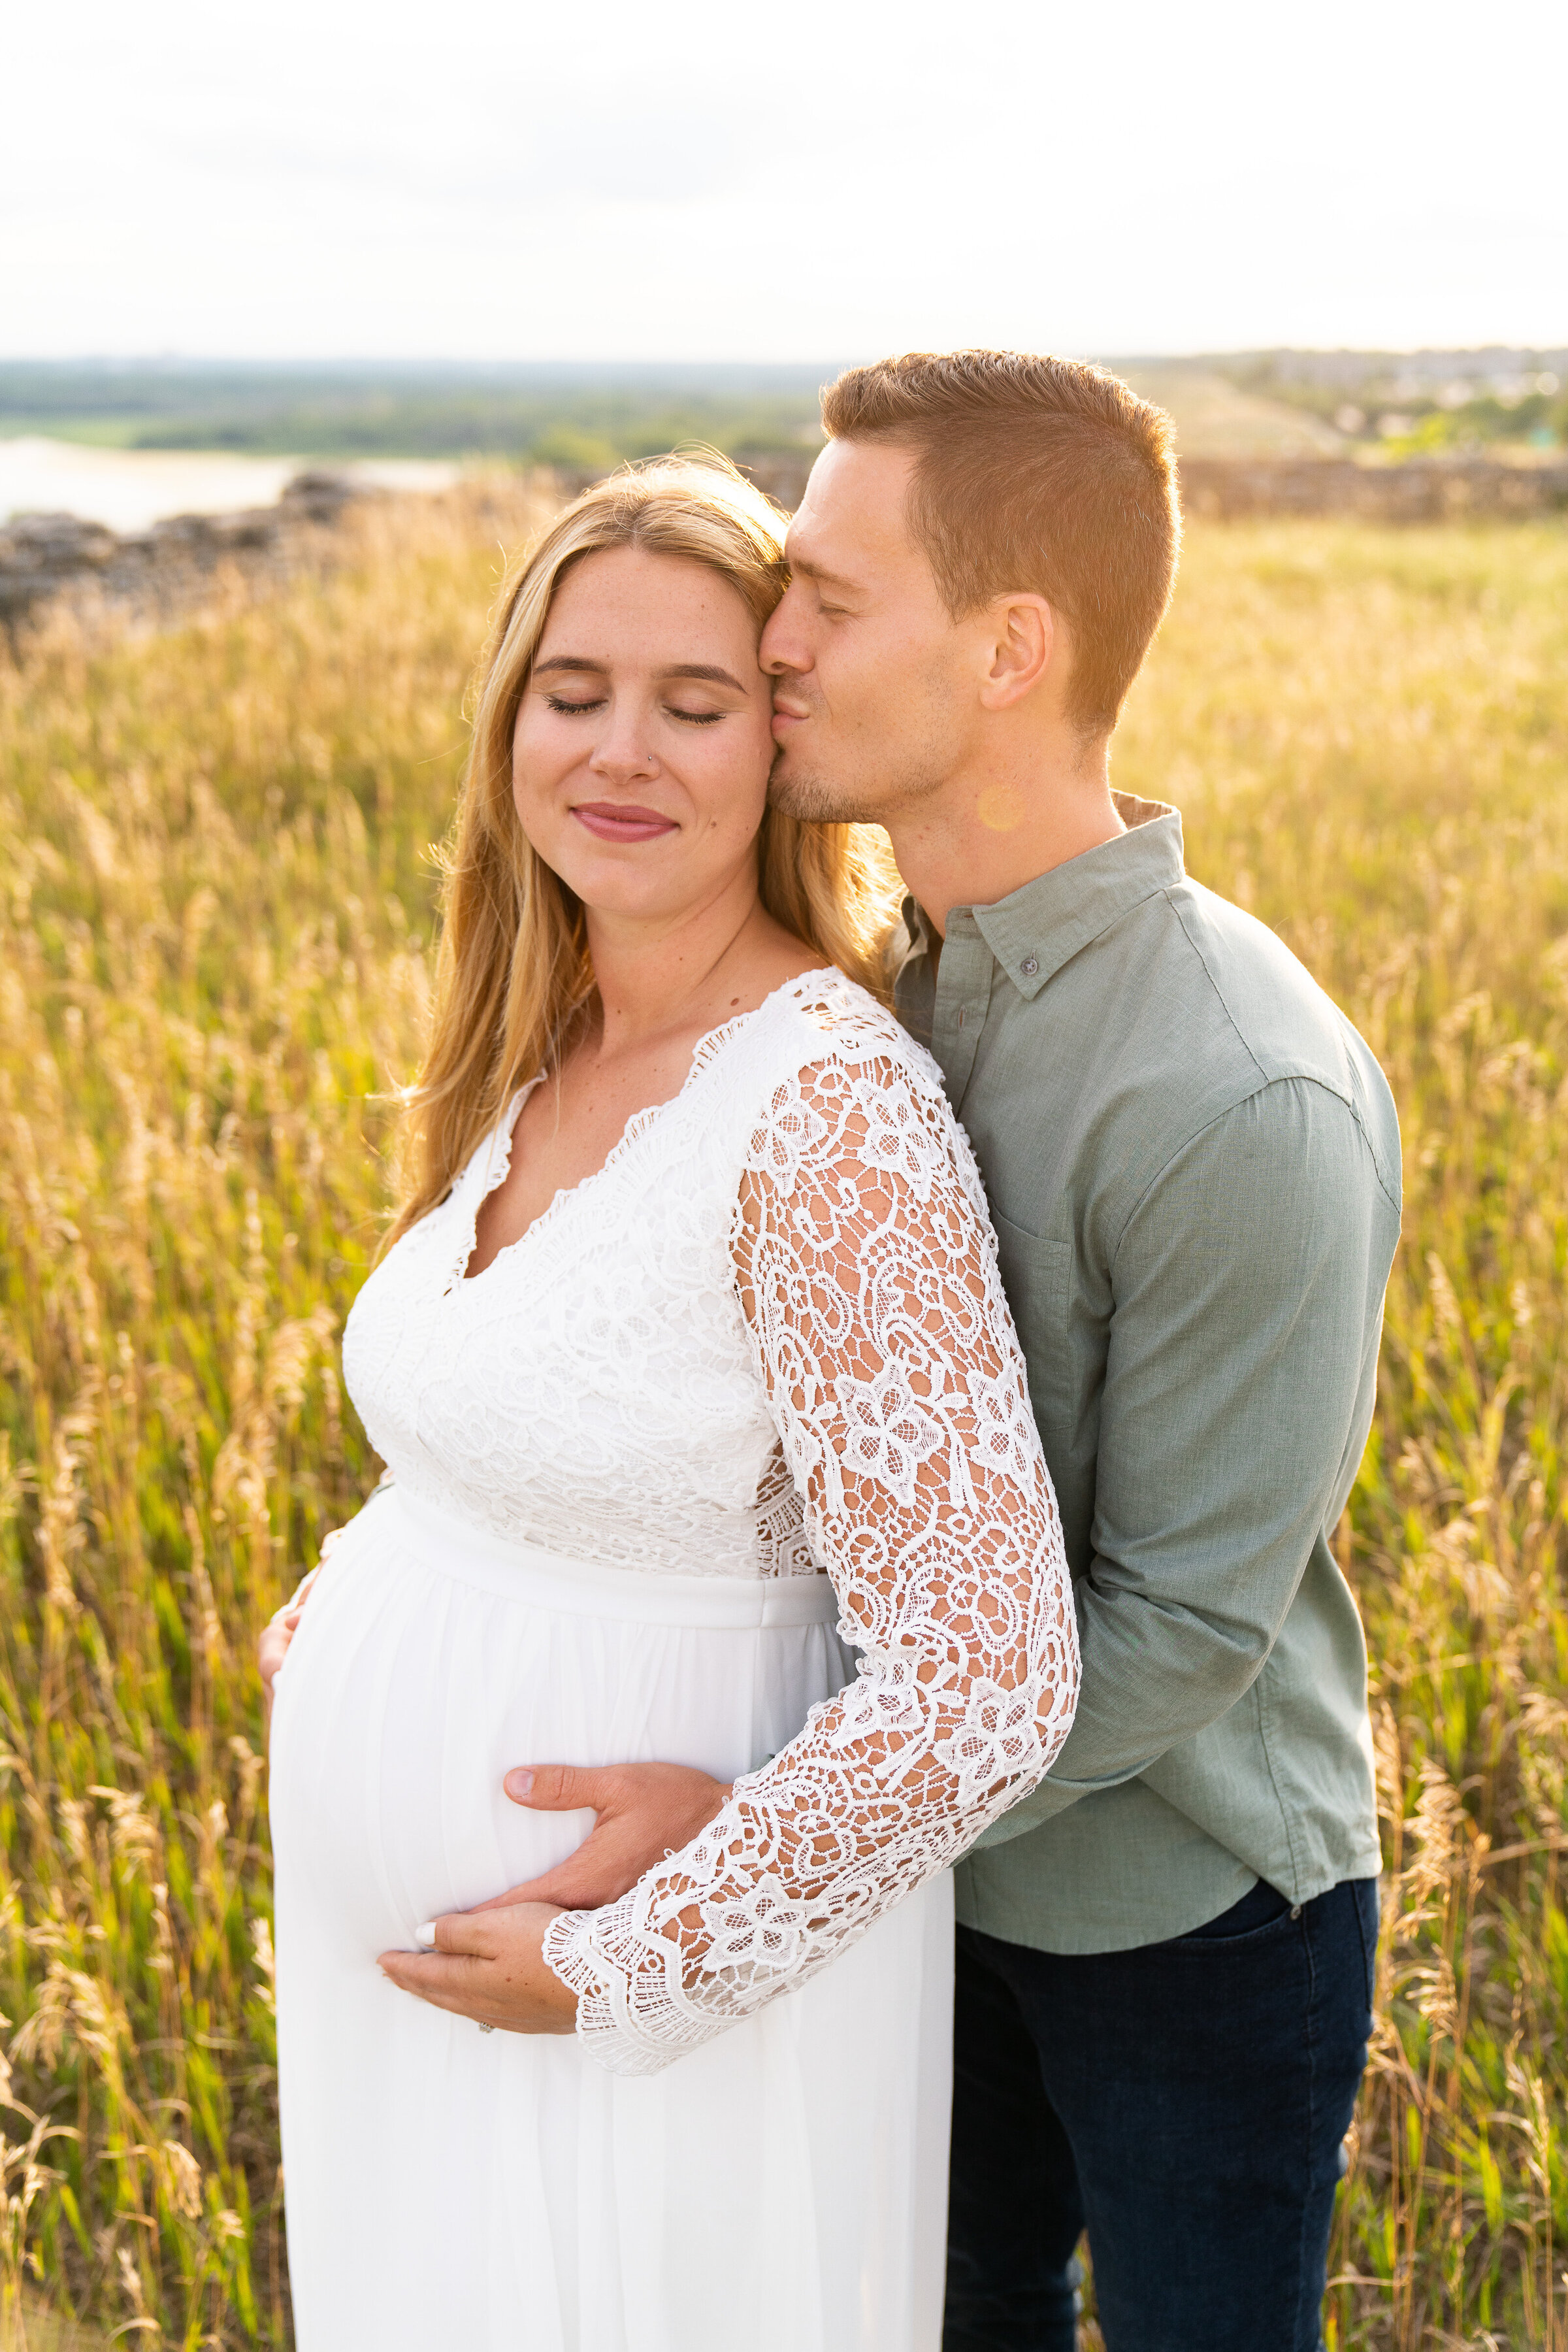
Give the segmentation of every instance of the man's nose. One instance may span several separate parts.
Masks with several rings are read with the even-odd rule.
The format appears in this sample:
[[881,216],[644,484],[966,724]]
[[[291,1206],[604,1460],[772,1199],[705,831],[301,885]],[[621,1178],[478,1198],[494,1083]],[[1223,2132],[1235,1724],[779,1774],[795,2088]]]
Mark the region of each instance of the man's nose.
[[776,676],[789,672],[803,673],[812,667],[812,658],[796,625],[797,604],[795,589],[790,587],[766,623],[759,641],[758,663],[765,674]]

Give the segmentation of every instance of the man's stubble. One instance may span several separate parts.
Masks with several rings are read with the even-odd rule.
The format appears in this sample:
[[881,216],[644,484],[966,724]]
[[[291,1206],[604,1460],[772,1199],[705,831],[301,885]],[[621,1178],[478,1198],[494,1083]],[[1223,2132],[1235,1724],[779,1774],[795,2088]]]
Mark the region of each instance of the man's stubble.
[[781,747],[776,753],[768,787],[768,803],[783,814],[807,823],[864,822],[853,788],[810,772],[786,776],[781,773],[787,757]]
[[804,767],[784,773],[789,755],[781,746],[775,756],[768,790],[768,804],[782,813],[807,823],[871,824],[884,826],[914,814],[943,792],[951,772],[953,761],[937,756],[931,746],[923,746],[901,763],[898,774],[842,776]]

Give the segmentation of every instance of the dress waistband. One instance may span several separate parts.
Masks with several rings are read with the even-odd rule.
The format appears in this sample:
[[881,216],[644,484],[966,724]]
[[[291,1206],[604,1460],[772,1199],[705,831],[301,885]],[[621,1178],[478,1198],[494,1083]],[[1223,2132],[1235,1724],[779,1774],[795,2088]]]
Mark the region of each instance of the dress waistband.
[[388,1528],[431,1570],[498,1596],[557,1612],[704,1629],[768,1629],[836,1622],[840,1602],[826,1574],[779,1578],[732,1575],[686,1576],[612,1567],[564,1556],[480,1528],[394,1485],[385,1488],[365,1507],[392,1523]]

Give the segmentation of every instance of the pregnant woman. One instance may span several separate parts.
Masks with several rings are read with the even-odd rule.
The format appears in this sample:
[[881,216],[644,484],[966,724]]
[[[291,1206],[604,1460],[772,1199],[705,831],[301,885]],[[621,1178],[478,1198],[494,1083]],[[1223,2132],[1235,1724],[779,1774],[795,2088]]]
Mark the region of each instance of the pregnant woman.
[[[782,585],[776,514],[720,467],[665,462],[599,486],[556,522],[505,599],[482,686],[450,870],[428,1057],[411,1101],[405,1194],[392,1243],[349,1318],[344,1370],[369,1433],[392,1473],[320,1568],[277,1676],[272,1742],[279,2057],[290,2271],[300,2352],[936,2352],[940,2334],[946,2179],[952,1860],[1046,1770],[1071,1722],[1079,1662],[1058,1523],[974,1162],[930,1062],[879,1000],[886,901],[864,838],[767,812],[772,709],[757,640]],[[711,1824],[602,1912],[524,1903],[454,1920],[552,1868],[590,1824],[508,1802],[503,1776],[526,1758],[588,1764],[672,1758],[733,1784]],[[500,1952],[535,2031],[497,2033],[390,1980],[437,1918],[444,1949]]]

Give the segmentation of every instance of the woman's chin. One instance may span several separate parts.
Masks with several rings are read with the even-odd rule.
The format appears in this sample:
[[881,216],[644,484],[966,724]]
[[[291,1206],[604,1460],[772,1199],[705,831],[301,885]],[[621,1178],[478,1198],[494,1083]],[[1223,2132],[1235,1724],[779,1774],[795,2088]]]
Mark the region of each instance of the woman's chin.
[[753,847],[749,842],[733,866],[694,860],[681,835],[672,834],[638,844],[599,845],[575,841],[559,861],[539,845],[540,855],[590,915],[611,920],[667,926],[712,904],[742,873]]

